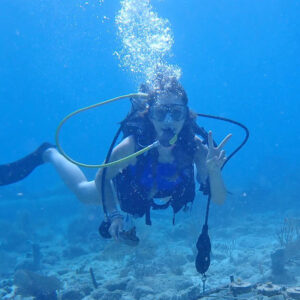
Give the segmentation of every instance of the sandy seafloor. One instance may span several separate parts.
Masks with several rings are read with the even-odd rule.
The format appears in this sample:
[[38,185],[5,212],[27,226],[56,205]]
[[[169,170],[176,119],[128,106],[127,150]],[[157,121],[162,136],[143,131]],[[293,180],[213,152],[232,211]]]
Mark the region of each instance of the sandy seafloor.
[[[196,271],[194,263],[196,252],[195,245],[203,223],[203,215],[198,212],[205,207],[206,200],[202,197],[201,204],[195,203],[191,212],[180,213],[176,215],[176,224],[172,226],[172,210],[152,212],[152,226],[146,226],[143,218],[137,221],[137,228],[140,244],[134,247],[101,238],[97,231],[100,220],[98,208],[82,206],[75,214],[71,211],[67,216],[68,206],[76,201],[73,196],[63,193],[47,197],[36,199],[32,209],[25,210],[26,204],[33,202],[29,199],[19,200],[23,203],[16,213],[16,217],[9,220],[1,220],[0,299],[55,299],[55,296],[31,295],[19,291],[15,278],[16,270],[28,269],[37,274],[53,276],[60,281],[61,287],[57,294],[59,299],[69,300],[84,299],[106,299],[175,300],[198,299],[202,291],[201,277]],[[206,290],[228,284],[232,274],[236,280],[246,281],[253,284],[269,282],[273,279],[271,267],[271,254],[280,248],[277,235],[285,217],[296,219],[300,212],[294,209],[286,211],[279,210],[256,212],[251,212],[246,209],[234,212],[226,207],[212,206],[209,231],[212,243],[211,265],[207,275]],[[284,263],[289,279],[280,286],[300,286],[300,251]],[[261,299],[268,298],[252,294],[239,296],[240,299]],[[38,257],[34,263],[32,248],[33,244],[38,246]],[[93,286],[89,268],[93,270],[98,287]],[[17,203],[6,202],[7,211]],[[216,294],[214,299],[226,299]],[[283,296],[276,296],[271,299],[284,299]],[[1,203],[1,209],[5,209],[5,204]],[[61,206],[65,207],[65,211],[60,211]],[[52,217],[47,217],[47,209]],[[55,207],[57,203],[57,214]]]

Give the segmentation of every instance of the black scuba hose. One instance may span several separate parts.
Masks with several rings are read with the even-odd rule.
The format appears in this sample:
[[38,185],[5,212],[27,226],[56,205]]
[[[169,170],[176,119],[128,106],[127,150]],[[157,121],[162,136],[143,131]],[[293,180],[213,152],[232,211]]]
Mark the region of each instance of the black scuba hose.
[[[197,241],[196,246],[198,250],[198,253],[196,257],[195,264],[197,271],[202,274],[203,278],[203,290],[205,289],[205,285],[206,277],[205,272],[209,269],[210,263],[211,242],[208,233],[208,220],[211,197],[209,182],[209,177],[207,183],[209,189],[206,209],[205,222],[202,228],[202,231],[199,236]],[[225,121],[237,125],[245,130],[246,135],[243,141],[227,158],[225,162],[222,167],[222,169],[232,156],[238,152],[243,146],[247,141],[249,137],[249,131],[247,127],[240,123],[236,121],[226,118],[215,116],[204,114],[197,114],[198,116],[203,117],[215,119]],[[199,128],[200,133],[207,141],[208,134],[203,128]],[[218,145],[213,141],[214,145]]]
[[[101,179],[101,190],[102,204],[104,213],[108,219],[108,215],[105,202],[105,184],[106,174],[107,168],[103,168],[103,171]],[[121,125],[118,130],[114,137],[114,138],[111,144],[105,160],[105,164],[109,162],[112,151],[117,140],[122,130],[123,125],[121,123]]]
[[[245,137],[241,144],[228,156],[225,162],[222,167],[222,170],[226,164],[244,145],[247,141],[249,137],[249,131],[247,127],[241,123],[227,118],[216,116],[205,114],[197,113],[197,116],[204,117],[208,118],[215,119],[231,123],[236,125],[244,129],[246,133]],[[209,210],[211,197],[210,192],[209,190],[208,200],[207,203],[205,219],[205,225],[207,225],[208,221]],[[203,129],[204,134],[206,139],[207,139],[207,134],[205,130]],[[208,180],[208,184],[209,186],[209,182]]]
[[241,123],[228,118],[211,115],[199,113],[197,113],[197,116],[209,118],[215,119],[231,123],[236,125],[244,129],[246,133],[246,135],[244,139],[240,145],[228,156],[225,162],[222,167],[223,170],[223,168],[232,156],[236,154],[244,145],[247,141],[249,137],[249,131],[247,127]]

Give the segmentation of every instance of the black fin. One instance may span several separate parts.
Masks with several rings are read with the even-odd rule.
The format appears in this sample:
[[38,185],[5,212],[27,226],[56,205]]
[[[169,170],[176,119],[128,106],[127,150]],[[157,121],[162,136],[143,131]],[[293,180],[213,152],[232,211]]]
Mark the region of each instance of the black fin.
[[44,163],[43,159],[43,155],[44,151],[55,146],[49,143],[43,143],[40,147],[30,154],[21,159],[14,162],[3,165],[0,165],[0,186],[5,185],[11,184],[19,181],[23,179],[27,176],[38,166]]

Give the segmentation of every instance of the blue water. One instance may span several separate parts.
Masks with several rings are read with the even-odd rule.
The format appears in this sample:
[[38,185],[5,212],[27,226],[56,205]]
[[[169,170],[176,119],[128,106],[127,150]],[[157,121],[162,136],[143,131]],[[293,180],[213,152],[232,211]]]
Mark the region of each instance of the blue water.
[[[300,5],[299,1],[249,0],[240,1],[226,0],[160,0],[150,2],[160,17],[169,19],[175,40],[170,61],[180,67],[183,73],[181,81],[188,94],[190,107],[198,112],[212,114],[234,119],[245,124],[250,130],[249,142],[224,169],[224,176],[229,192],[252,194],[250,201],[238,206],[239,211],[244,212],[250,207],[268,211],[274,209],[299,209],[300,126],[299,119],[300,71]],[[67,114],[79,108],[120,95],[137,91],[139,83],[131,72],[120,67],[117,57],[112,54],[122,47],[116,33],[115,16],[120,8],[120,2],[115,0],[95,1],[64,1],[52,0],[20,1],[2,0],[0,15],[0,103],[1,110],[0,127],[0,164],[13,161],[32,151],[45,141],[54,142],[54,134],[59,121]],[[75,159],[88,163],[102,163],[119,122],[125,117],[130,106],[127,99],[73,118],[63,129],[61,139],[65,150]],[[19,199],[17,193],[23,193],[41,198],[56,190],[66,195],[68,208],[62,203],[46,204],[50,216],[58,209],[66,215],[74,205],[74,212],[79,207],[76,199],[64,188],[58,176],[50,165],[44,165],[20,183],[0,189],[1,199]],[[199,124],[212,131],[218,142],[230,131],[234,135],[226,147],[229,154],[243,138],[243,132],[238,128],[220,122],[199,119]],[[1,205],[2,215],[6,208],[12,216],[20,207],[17,201]],[[28,209],[39,210],[43,202],[27,201],[21,205]],[[90,180],[94,177],[95,170],[84,170]]]

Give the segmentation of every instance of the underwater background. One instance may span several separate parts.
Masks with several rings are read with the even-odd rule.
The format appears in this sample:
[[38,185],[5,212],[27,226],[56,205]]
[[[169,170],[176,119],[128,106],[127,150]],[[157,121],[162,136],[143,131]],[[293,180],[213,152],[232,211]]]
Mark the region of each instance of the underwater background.
[[[249,141],[224,169],[223,174],[229,194],[224,206],[212,205],[209,222],[213,247],[219,245],[212,260],[211,288],[226,283],[230,274],[235,274],[245,280],[260,281],[272,280],[281,284],[300,285],[300,206],[299,202],[300,186],[300,130],[299,115],[300,75],[300,2],[290,0],[237,1],[229,0],[158,0],[137,2],[132,0],[76,1],[41,0],[34,1],[2,0],[0,11],[0,102],[1,108],[0,129],[0,165],[14,161],[33,151],[44,141],[54,143],[55,130],[62,118],[76,109],[121,95],[136,92],[145,77],[142,71],[135,73],[118,58],[128,54],[118,28],[116,17],[124,6],[147,7],[165,21],[156,26],[170,26],[172,42],[170,51],[164,59],[168,64],[177,66],[182,72],[180,80],[188,94],[190,107],[196,112],[216,115],[236,120],[246,125],[250,132]],[[204,220],[205,197],[197,193],[193,211],[187,215],[180,213],[173,227],[171,212],[158,212],[153,218],[154,227],[146,228],[143,219],[138,222],[138,234],[144,241],[139,250],[113,245],[112,241],[104,241],[98,235],[97,228],[104,216],[99,208],[84,206],[66,188],[50,164],[44,164],[21,182],[0,188],[0,286],[2,299],[12,299],[15,272],[32,254],[32,245],[39,245],[41,260],[37,269],[30,270],[44,275],[54,275],[63,282],[63,291],[89,283],[92,287],[76,297],[90,299],[171,299],[202,282],[193,265],[196,241]],[[77,160],[87,163],[102,163],[120,121],[124,119],[130,107],[130,100],[122,100],[79,115],[70,120],[62,130],[61,139],[65,151]],[[214,137],[218,143],[230,132],[234,135],[225,147],[228,154],[242,141],[244,134],[242,130],[227,123],[198,118],[198,124],[213,132]],[[166,288],[165,296],[151,285],[140,293],[136,289],[136,280],[146,286],[148,276],[158,278],[166,260],[164,278],[170,272],[179,280],[193,280],[183,288],[177,286]],[[275,272],[271,254],[288,244],[280,244],[279,234],[290,229],[288,242],[298,242],[292,256],[285,262],[287,270],[283,277]],[[131,277],[133,287],[126,281],[125,288],[104,288],[107,282]],[[90,265],[94,267],[95,275],[104,287],[98,294],[89,277]],[[145,270],[148,259],[152,262],[158,258],[160,267]],[[96,170],[83,170],[90,180],[94,178]],[[246,249],[251,249],[251,255],[239,258]],[[172,261],[167,253],[176,254],[177,260]],[[61,270],[68,269],[75,274],[76,280],[68,273]],[[183,267],[181,271],[173,270],[174,265]],[[177,299],[197,299],[196,295]],[[120,269],[124,270],[121,276],[114,268]],[[32,292],[28,297],[41,297]],[[77,277],[88,278],[82,283]],[[145,19],[145,27],[152,25]],[[108,275],[100,274],[105,269]]]

